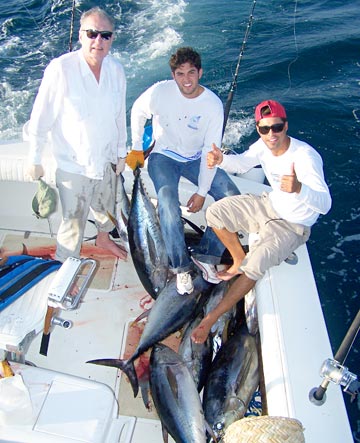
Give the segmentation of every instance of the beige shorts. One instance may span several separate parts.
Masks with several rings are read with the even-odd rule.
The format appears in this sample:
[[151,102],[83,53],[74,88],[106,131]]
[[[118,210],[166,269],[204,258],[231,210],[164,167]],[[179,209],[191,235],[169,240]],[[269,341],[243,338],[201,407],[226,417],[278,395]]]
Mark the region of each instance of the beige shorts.
[[115,199],[114,189],[116,176],[111,167],[109,162],[105,167],[104,176],[102,180],[96,180],[77,174],[69,173],[63,170],[57,169],[56,174],[56,183],[59,193],[62,209],[62,221],[58,231],[57,238],[56,259],[62,261],[70,256],[79,257],[82,242],[89,212],[91,209],[98,232],[110,232],[114,227],[107,214],[109,212],[114,215]]
[[288,222],[280,217],[273,209],[267,192],[260,196],[247,194],[243,195],[228,197],[222,199],[214,203],[207,209],[206,216],[208,226],[220,229],[225,229],[230,232],[259,233],[259,238],[252,246],[242,263],[240,270],[246,274],[249,279],[257,280],[263,276],[266,270],[273,266],[278,265],[287,258],[302,244],[308,240],[311,231],[310,227]]

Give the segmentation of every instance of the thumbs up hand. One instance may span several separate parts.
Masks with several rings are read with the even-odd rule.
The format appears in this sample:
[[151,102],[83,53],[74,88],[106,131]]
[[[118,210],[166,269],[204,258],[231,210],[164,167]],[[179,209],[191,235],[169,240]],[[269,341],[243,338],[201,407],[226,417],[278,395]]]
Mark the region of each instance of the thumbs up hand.
[[223,159],[223,154],[221,150],[213,143],[212,145],[212,149],[207,155],[207,164],[208,168],[212,169],[213,168],[217,165],[221,164],[221,163]]
[[290,174],[288,175],[282,175],[281,180],[280,189],[284,192],[292,193],[297,192],[295,193],[300,193],[301,189],[301,182],[298,181],[295,169],[294,163],[292,163],[291,166]]

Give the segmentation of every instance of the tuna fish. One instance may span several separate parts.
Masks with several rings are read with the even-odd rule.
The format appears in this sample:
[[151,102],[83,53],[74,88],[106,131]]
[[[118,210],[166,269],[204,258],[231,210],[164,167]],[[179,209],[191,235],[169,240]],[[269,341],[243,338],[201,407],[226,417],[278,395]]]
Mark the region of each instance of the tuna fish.
[[[213,349],[215,355],[220,348],[223,341],[226,341],[227,335],[227,328],[229,320],[234,316],[236,311],[236,306],[234,308],[224,313],[216,322],[211,329],[211,333],[213,337]],[[205,316],[217,306],[223,298],[227,290],[233,281],[233,279],[229,281],[224,281],[214,286],[212,291],[205,305],[204,312]]]
[[137,396],[139,387],[134,365],[134,361],[143,353],[159,342],[180,329],[192,318],[196,309],[198,300],[202,292],[206,290],[209,286],[199,274],[193,280],[194,286],[194,290],[191,294],[183,295],[179,295],[176,289],[176,276],[170,279],[166,286],[161,292],[157,298],[150,312],[143,332],[138,345],[134,353],[128,360],[114,359],[100,359],[87,362],[100,365],[117,367],[126,373],[132,386],[135,398]]
[[201,391],[205,383],[209,369],[211,365],[213,353],[212,335],[210,334],[205,342],[201,344],[195,344],[191,338],[192,332],[200,323],[204,316],[204,312],[201,308],[201,313],[192,320],[189,323],[185,329],[179,347],[178,352],[184,361],[190,371],[199,392]]
[[125,180],[122,174],[119,174],[118,179],[116,191],[116,199],[117,211],[116,215],[118,216],[118,214],[119,214],[126,224],[129,219],[130,213],[130,209],[131,205],[130,200],[126,192],[124,184]]
[[203,401],[203,406],[206,420],[217,437],[222,437],[227,427],[233,422],[242,418],[246,412],[251,399],[259,384],[258,354],[257,349],[256,338],[250,335],[245,323],[224,343],[214,359],[204,390]]
[[[122,174],[119,174],[116,180],[115,214],[115,216],[109,213],[107,214],[115,226],[117,235],[122,242],[127,251],[130,251],[127,226],[130,213],[130,201],[128,196],[126,193],[124,185],[124,178]],[[113,232],[112,234],[114,237],[115,235]]]
[[140,280],[147,292],[155,299],[166,285],[168,274],[168,258],[163,238],[161,232],[160,225],[156,209],[146,191],[142,181],[140,169],[136,168],[134,172],[134,180],[128,226],[128,233],[130,250],[134,265]]
[[257,308],[256,301],[256,291],[255,287],[245,295],[244,300],[244,304],[245,316],[248,330],[251,335],[256,335],[259,329],[258,320]]
[[176,443],[206,443],[206,438],[204,415],[199,395],[193,379],[186,365],[178,354],[168,347],[162,344],[155,344],[152,350],[150,360],[150,386],[152,398],[162,424],[168,433],[172,436]]

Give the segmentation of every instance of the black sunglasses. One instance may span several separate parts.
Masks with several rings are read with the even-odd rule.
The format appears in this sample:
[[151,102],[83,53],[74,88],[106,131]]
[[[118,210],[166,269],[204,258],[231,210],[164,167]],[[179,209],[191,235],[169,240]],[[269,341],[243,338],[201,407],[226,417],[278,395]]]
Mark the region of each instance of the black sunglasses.
[[265,135],[269,133],[271,129],[273,133],[278,133],[282,132],[285,126],[285,123],[279,123],[269,126],[263,126],[257,125],[260,133],[263,135]]
[[101,39],[105,40],[109,40],[112,37],[113,33],[114,32],[108,31],[101,31],[90,29],[86,29],[88,30],[83,30],[83,32],[86,32],[87,37],[90,39],[96,39],[100,33]]

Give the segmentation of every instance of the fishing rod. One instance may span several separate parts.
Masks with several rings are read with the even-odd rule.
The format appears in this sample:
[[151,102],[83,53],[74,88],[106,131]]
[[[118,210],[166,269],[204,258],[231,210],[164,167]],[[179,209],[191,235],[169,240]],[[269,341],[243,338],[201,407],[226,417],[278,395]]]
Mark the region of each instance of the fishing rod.
[[73,0],[71,15],[70,31],[69,48],[69,52],[72,52],[73,47],[72,46],[72,42],[74,26],[75,12],[76,4],[76,0]]
[[253,0],[253,3],[246,29],[245,34],[239,54],[235,72],[231,86],[228,95],[224,110],[224,120],[222,134],[223,136],[225,131],[234,95],[235,90],[237,86],[237,81],[240,65],[245,49],[246,44],[249,36],[254,16],[254,12],[256,4],[256,0]]

